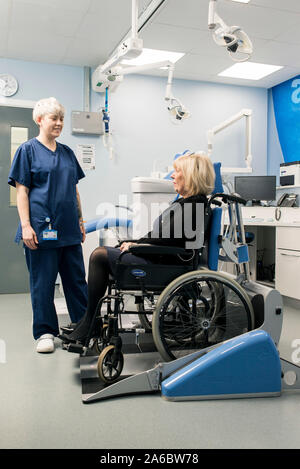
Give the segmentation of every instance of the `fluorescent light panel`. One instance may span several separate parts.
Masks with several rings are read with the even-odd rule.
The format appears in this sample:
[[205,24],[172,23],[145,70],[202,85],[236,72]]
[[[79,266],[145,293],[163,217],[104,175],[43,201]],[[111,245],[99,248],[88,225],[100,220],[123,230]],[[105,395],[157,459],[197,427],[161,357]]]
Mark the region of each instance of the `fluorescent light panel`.
[[225,77],[238,78],[252,80],[259,80],[277,71],[284,67],[279,66],[249,62],[244,62],[240,63],[237,63],[222,72],[217,75]]
[[138,66],[158,62],[165,61],[167,60],[171,62],[175,63],[181,58],[185,55],[185,53],[173,52],[161,50],[150,49],[144,48],[141,54],[137,58],[130,60],[125,60],[127,59],[121,61],[122,64]]
[[240,3],[248,3],[251,1],[249,0],[232,0],[232,1]]

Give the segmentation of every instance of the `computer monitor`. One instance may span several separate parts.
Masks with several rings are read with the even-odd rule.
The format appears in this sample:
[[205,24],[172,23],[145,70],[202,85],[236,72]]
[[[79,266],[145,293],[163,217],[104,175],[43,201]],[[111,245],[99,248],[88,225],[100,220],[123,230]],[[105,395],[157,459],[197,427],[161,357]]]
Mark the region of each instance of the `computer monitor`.
[[248,201],[250,200],[254,204],[259,205],[261,201],[271,201],[276,200],[276,176],[235,176],[235,192],[240,195],[240,197]]

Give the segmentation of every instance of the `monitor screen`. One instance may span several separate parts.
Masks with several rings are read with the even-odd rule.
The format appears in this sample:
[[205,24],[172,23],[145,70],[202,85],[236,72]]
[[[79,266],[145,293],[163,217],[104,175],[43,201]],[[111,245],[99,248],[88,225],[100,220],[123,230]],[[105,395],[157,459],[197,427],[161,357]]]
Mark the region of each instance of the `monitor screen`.
[[255,201],[271,201],[276,200],[276,176],[236,176],[235,179],[235,192],[240,195],[243,199]]

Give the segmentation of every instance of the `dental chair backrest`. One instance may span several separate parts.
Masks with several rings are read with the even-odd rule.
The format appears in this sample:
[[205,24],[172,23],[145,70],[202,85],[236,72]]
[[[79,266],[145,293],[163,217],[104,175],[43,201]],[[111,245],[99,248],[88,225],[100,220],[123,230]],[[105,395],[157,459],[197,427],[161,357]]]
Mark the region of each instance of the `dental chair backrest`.
[[[197,264],[196,256],[193,268],[197,269],[201,266],[216,271],[218,270],[218,264],[220,247],[219,242],[219,235],[221,234],[222,210],[220,202],[216,201],[215,204],[209,204],[210,208],[210,217],[208,227],[208,233],[206,232],[205,240],[203,248],[199,250],[200,258],[197,259],[201,262]],[[221,163],[219,162],[213,164],[215,172],[215,186],[211,194],[211,197],[216,194],[223,194],[224,192],[221,175]],[[214,205],[218,203],[218,206]]]
[[[220,246],[219,245],[219,237],[221,230],[222,212],[222,208],[217,206],[212,208],[210,224],[210,229],[208,243],[208,257],[207,262],[209,270],[218,271],[218,262]],[[215,181],[215,187],[211,195],[224,192],[222,181],[221,172],[221,164],[219,161],[218,163],[214,163],[214,167],[216,176]]]
[[218,269],[219,249],[220,251],[219,241],[219,237],[221,229],[222,211],[222,207],[216,207],[212,209],[210,225],[210,231],[208,245],[208,258],[207,262],[209,270],[217,271]]

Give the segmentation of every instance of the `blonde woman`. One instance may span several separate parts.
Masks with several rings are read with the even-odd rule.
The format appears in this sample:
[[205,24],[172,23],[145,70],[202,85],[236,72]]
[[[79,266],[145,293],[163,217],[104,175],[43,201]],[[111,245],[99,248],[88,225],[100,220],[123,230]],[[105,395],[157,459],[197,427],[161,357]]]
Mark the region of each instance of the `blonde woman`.
[[[156,261],[152,258],[140,257],[126,251],[134,244],[151,244],[169,246],[187,247],[187,243],[192,242],[191,236],[195,234],[197,225],[197,230],[201,231],[197,217],[197,204],[203,204],[204,208],[202,217],[204,237],[208,227],[209,215],[206,209],[208,201],[207,196],[214,190],[215,175],[214,168],[208,156],[203,154],[183,155],[174,161],[174,172],[172,176],[175,191],[181,196],[167,208],[153,224],[153,230],[138,240],[137,243],[125,242],[119,248],[99,247],[94,250],[90,258],[88,281],[88,304],[87,311],[82,321],[71,333],[61,337],[66,341],[84,341],[88,332],[91,321],[100,298],[104,296],[108,283],[109,274],[115,275],[116,263],[123,252],[122,261],[126,264],[150,264]],[[160,263],[171,264],[182,261],[169,256],[160,257]]]
[[37,342],[37,351],[42,353],[54,351],[54,338],[60,332],[54,303],[54,292],[57,275],[59,272],[62,282],[68,309],[72,322],[78,322],[86,311],[87,291],[81,243],[86,239],[82,220],[80,199],[77,184],[84,174],[72,150],[67,146],[56,141],[62,132],[64,120],[64,107],[54,98],[47,98],[37,102],[33,111],[33,118],[39,128],[39,135],[20,146],[15,155],[9,175],[8,183],[17,188],[17,205],[20,221],[15,241],[19,242],[23,238],[27,264],[30,276],[30,285],[33,314],[33,334]]

